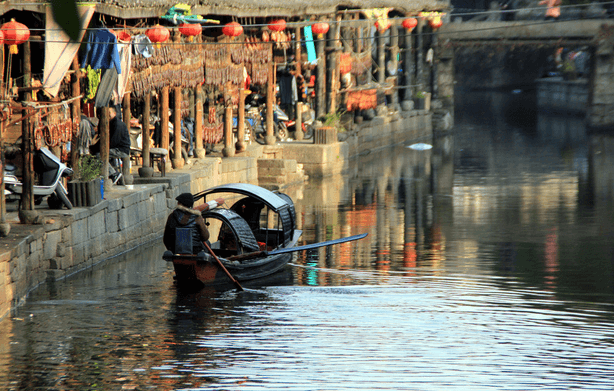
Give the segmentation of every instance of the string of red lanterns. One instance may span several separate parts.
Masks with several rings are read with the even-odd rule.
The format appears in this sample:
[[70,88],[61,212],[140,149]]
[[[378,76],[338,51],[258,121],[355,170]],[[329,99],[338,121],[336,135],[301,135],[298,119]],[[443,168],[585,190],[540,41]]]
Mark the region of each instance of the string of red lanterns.
[[323,35],[327,33],[329,29],[329,27],[328,23],[322,22],[317,22],[312,25],[312,32],[317,35],[318,38],[321,39],[323,38]]
[[179,26],[178,30],[179,28],[180,33],[188,37],[188,42],[192,42],[194,37],[200,35],[202,31],[202,28],[200,24],[183,23]]
[[30,31],[28,27],[21,23],[15,21],[15,19],[11,19],[11,21],[3,24],[1,29],[3,33],[3,39],[5,44],[9,45],[9,52],[12,54],[18,54],[18,49],[17,45],[21,44],[28,40],[30,36]]
[[410,32],[416,27],[418,22],[416,18],[405,18],[402,23],[402,27],[406,29],[409,33]]
[[281,31],[285,30],[286,26],[286,21],[282,19],[277,19],[272,21],[268,24],[268,28],[273,31]]
[[146,34],[152,43],[155,43],[157,48],[160,48],[160,43],[167,41],[170,37],[170,31],[166,27],[159,25],[161,24],[157,24],[146,31]]
[[227,24],[222,28],[222,30],[223,34],[230,37],[235,37],[241,35],[243,32],[243,28],[239,23],[235,22],[231,22]]

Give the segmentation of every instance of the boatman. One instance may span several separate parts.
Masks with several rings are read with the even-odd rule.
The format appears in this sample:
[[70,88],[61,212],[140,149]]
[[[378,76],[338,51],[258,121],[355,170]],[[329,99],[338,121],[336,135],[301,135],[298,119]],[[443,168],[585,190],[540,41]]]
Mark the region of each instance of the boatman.
[[194,196],[190,193],[181,193],[176,199],[178,202],[177,206],[169,216],[166,223],[163,239],[164,244],[169,251],[176,253],[176,228],[187,228],[191,229],[192,245],[192,253],[196,254],[205,249],[203,242],[208,240],[210,235],[200,211],[205,211],[216,207],[223,204],[224,200],[220,198],[211,201],[198,207],[198,209],[193,208],[194,202]]

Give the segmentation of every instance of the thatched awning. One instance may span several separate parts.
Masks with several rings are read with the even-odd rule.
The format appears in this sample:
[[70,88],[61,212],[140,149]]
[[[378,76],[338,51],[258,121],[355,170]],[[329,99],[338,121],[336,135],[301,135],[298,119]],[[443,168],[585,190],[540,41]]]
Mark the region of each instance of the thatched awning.
[[[275,16],[284,17],[331,14],[340,9],[350,8],[361,9],[389,7],[402,12],[410,13],[426,10],[444,10],[449,8],[449,0],[294,0],[217,0],[211,1],[195,0],[115,0],[107,1],[103,0],[96,3],[96,9],[99,13],[124,19],[147,18],[163,16],[169,8],[178,3],[184,3],[192,6],[192,14],[205,15],[228,15],[238,17],[262,17]],[[45,12],[48,2],[29,0],[11,0],[7,1],[0,1],[0,12],[5,13],[11,10],[24,10],[36,12]]]

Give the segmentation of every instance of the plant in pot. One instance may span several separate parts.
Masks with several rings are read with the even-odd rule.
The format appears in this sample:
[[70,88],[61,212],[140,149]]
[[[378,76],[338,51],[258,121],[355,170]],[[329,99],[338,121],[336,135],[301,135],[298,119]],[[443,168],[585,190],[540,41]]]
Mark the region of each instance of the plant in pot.
[[415,93],[414,98],[414,108],[418,110],[424,110],[425,108],[425,97],[426,97],[424,92],[419,90]]
[[315,130],[314,137],[314,144],[330,144],[338,141],[337,136],[337,132],[344,132],[345,130],[342,124],[342,117],[343,113],[339,112],[332,113],[328,113],[322,117],[322,126]]
[[101,182],[102,168],[102,161],[93,155],[85,155],[80,158],[78,165],[78,177],[68,183],[68,188],[69,198],[74,206],[94,206],[102,200]]

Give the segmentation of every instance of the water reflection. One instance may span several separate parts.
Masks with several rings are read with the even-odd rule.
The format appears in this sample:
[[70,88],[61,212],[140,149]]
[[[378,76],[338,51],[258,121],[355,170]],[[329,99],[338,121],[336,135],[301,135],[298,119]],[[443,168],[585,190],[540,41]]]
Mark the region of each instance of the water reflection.
[[434,141],[431,151],[413,151],[402,145],[357,157],[346,174],[314,181],[285,191],[296,201],[298,226],[304,229],[303,244],[369,232],[364,240],[299,253],[291,266],[264,286],[246,286],[246,292],[205,290],[187,294],[173,288],[172,269],[160,259],[162,244],[153,244],[106,263],[80,276],[35,290],[13,317],[0,322],[0,389],[116,390],[147,389],[174,390],[264,389],[411,390],[530,388],[608,390],[613,388],[614,346],[611,336],[614,324],[612,200],[612,140],[604,135],[591,135],[576,128],[572,119],[555,126],[538,112],[531,127],[525,122],[516,127],[505,113],[518,112],[516,97],[508,108],[509,97],[469,96],[479,102],[490,102],[497,126],[471,112],[458,113],[454,135]]

